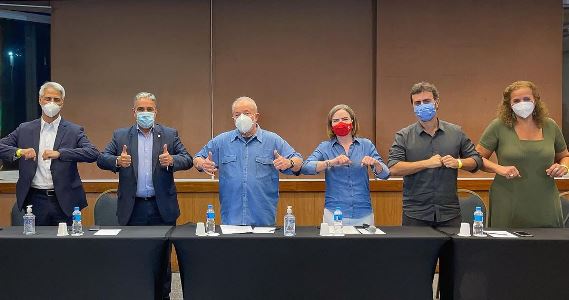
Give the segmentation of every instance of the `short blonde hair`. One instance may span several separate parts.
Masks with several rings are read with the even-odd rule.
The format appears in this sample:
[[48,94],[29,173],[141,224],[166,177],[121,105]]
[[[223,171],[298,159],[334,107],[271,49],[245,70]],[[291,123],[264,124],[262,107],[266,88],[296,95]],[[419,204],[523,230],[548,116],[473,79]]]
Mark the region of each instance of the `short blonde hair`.
[[334,106],[330,111],[328,115],[327,124],[327,131],[329,138],[333,138],[337,135],[333,132],[332,127],[332,118],[335,113],[340,110],[344,110],[349,114],[351,119],[352,119],[352,131],[351,129],[352,136],[356,136],[357,133],[359,128],[359,124],[354,111],[347,105],[343,104],[339,104],[339,105]]
[[548,116],[548,112],[546,107],[543,101],[541,100],[537,86],[533,82],[529,81],[515,81],[506,87],[503,93],[503,98],[499,106],[498,111],[498,116],[506,126],[512,128],[515,124],[517,120],[514,112],[511,106],[511,95],[513,91],[523,88],[527,88],[531,89],[533,96],[535,100],[535,107],[532,116],[533,119],[536,123],[539,128],[543,128],[544,121]]

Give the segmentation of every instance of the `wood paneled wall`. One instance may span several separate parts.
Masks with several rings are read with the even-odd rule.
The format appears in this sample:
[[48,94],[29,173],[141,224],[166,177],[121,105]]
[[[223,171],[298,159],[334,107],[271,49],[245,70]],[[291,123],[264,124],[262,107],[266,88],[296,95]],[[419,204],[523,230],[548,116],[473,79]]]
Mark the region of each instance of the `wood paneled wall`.
[[[68,91],[63,116],[85,127],[86,132],[96,146],[103,148],[111,138],[114,129],[133,125],[132,98],[139,91],[155,92],[158,98],[158,121],[178,129],[182,140],[193,155],[213,136],[233,128],[229,106],[236,97],[247,95],[258,101],[261,126],[281,135],[298,151],[307,157],[326,136],[325,124],[328,110],[335,104],[344,103],[353,107],[360,121],[361,135],[374,141],[381,155],[386,158],[395,132],[415,121],[408,95],[412,83],[424,80],[437,84],[441,95],[440,118],[461,125],[475,144],[487,125],[493,118],[503,90],[512,81],[524,79],[536,82],[553,118],[561,125],[562,3],[558,0],[513,0],[493,1],[447,0],[428,1],[420,0],[286,0],[80,0],[68,1],[52,0],[52,79],[61,82]],[[81,164],[82,179],[117,178],[113,173],[99,170],[92,164]],[[176,178],[207,178],[193,169],[177,173]],[[491,175],[462,173],[461,177]]]

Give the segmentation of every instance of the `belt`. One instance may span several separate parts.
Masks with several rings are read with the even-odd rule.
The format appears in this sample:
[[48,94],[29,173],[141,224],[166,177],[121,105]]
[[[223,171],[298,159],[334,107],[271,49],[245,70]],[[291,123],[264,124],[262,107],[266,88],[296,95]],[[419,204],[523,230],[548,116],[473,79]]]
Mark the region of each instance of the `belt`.
[[55,190],[53,189],[41,189],[31,188],[31,190],[32,192],[48,196],[49,197],[55,197],[56,195]]
[[155,200],[156,197],[154,196],[150,196],[152,197],[135,197],[135,200],[142,201],[148,201]]

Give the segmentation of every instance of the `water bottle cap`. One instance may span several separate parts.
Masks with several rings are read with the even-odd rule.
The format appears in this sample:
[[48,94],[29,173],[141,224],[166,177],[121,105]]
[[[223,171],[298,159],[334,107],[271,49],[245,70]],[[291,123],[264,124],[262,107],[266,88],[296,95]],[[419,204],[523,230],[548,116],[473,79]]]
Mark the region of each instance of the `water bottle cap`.
[[287,206],[287,212],[288,214],[292,214],[292,206]]
[[476,209],[477,211],[481,211],[481,207],[479,206],[477,206]]
[[213,208],[213,205],[212,204],[208,204],[208,209],[211,208]]
[[336,210],[340,210],[340,209],[339,205],[337,208],[336,206]]
[[32,213],[32,205],[27,205],[26,213],[27,212],[28,213]]
[[79,207],[74,207],[74,210],[80,210]]

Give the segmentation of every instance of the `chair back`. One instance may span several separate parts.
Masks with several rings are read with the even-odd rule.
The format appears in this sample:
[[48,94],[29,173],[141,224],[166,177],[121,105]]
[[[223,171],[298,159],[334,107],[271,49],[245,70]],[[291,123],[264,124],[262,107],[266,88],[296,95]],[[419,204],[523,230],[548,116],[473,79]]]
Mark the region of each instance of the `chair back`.
[[17,202],[15,202],[12,208],[11,213],[11,225],[14,226],[23,226],[23,217],[25,213],[25,210],[19,210],[18,207]]
[[95,225],[104,226],[118,226],[119,224],[117,214],[117,202],[118,198],[117,193],[117,189],[111,189],[104,192],[97,198],[96,203],[94,209],[94,219]]
[[563,222],[565,228],[569,227],[569,192],[562,192],[564,193],[560,193],[559,198],[560,196],[561,210],[562,208]]
[[473,224],[473,215],[477,206],[481,207],[485,217],[484,220],[485,226],[487,223],[487,211],[484,203],[481,197],[476,193],[470,190],[466,189],[458,189],[460,209],[461,209],[462,222]]

